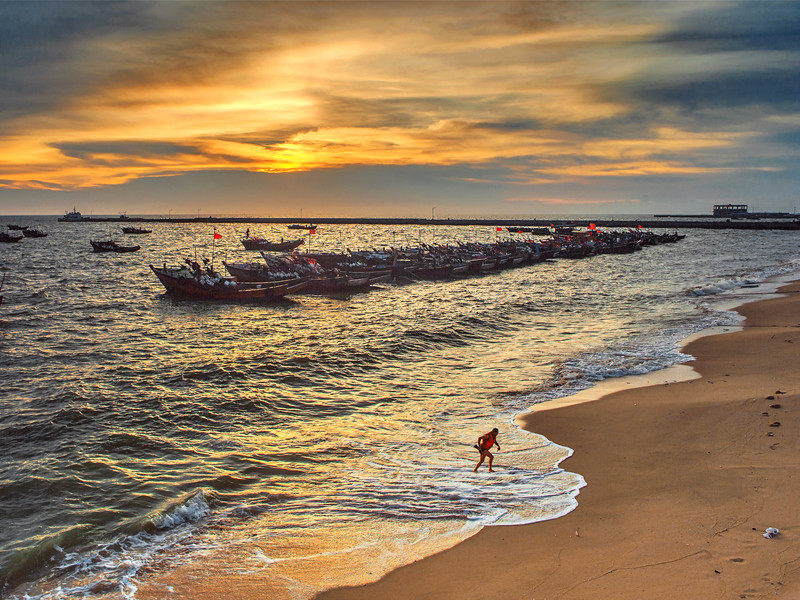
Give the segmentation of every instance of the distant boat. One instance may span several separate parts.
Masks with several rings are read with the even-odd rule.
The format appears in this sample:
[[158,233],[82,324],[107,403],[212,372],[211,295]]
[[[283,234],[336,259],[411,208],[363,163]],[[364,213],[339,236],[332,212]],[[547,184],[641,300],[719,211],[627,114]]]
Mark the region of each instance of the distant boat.
[[507,229],[509,233],[528,233],[536,235],[550,235],[550,230],[546,227],[508,227]]
[[34,238],[38,238],[47,237],[48,233],[40,230],[34,229],[26,228],[23,232],[24,237]]
[[122,227],[123,233],[130,234],[147,234],[152,233],[152,230],[136,227]]
[[313,230],[317,228],[318,227],[314,224],[290,224],[287,226],[289,229],[300,230],[304,229],[307,230]]
[[82,214],[73,207],[73,211],[67,212],[64,216],[58,219],[59,222],[79,222],[84,220]]
[[99,253],[109,252],[122,253],[128,253],[137,251],[141,248],[139,245],[131,246],[122,246],[112,240],[99,241],[89,240],[93,248],[94,252]]
[[0,232],[0,242],[5,243],[13,243],[21,241],[24,237],[22,235],[18,236],[12,236],[4,232]]
[[270,241],[262,238],[252,237],[247,237],[240,240],[245,249],[250,250],[272,251],[279,252],[289,252],[295,249],[304,243],[304,239],[289,240],[277,242]]
[[8,227],[9,230],[24,231],[29,228],[27,227],[29,226],[22,226],[13,224],[9,224]]

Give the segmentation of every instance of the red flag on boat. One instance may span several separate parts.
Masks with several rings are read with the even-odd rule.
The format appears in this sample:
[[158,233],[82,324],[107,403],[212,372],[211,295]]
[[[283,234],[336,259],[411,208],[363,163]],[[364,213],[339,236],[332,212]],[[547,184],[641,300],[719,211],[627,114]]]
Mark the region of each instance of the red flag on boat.
[[639,228],[637,229],[641,229],[642,227],[640,223],[637,227]]
[[498,226],[496,227],[496,231],[500,232],[501,230],[502,232],[502,227]]
[[215,240],[219,239],[223,238],[221,237],[223,236],[215,231],[213,235],[213,236]]
[[309,230],[309,234],[314,234],[316,233],[316,229],[314,228],[310,229]]
[[596,230],[596,224],[592,223],[590,223],[588,227],[588,229],[593,231]]

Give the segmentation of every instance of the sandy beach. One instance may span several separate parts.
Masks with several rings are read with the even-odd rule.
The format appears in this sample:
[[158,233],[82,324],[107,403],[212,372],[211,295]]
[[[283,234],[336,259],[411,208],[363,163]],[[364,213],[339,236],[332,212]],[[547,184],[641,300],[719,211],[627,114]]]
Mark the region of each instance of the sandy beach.
[[[370,599],[468,599],[737,598],[793,598],[800,592],[800,512],[800,446],[798,436],[800,413],[800,282],[781,287],[786,296],[750,303],[737,309],[747,318],[742,331],[697,339],[684,350],[698,359],[692,365],[701,376],[691,381],[620,391],[591,402],[530,413],[523,418],[525,427],[575,451],[563,466],[586,477],[587,485],[578,496],[579,507],[565,517],[525,526],[490,527],[453,548],[399,569],[370,585],[327,591],[318,600]],[[772,525],[783,532],[775,539],[765,539],[762,532]]]

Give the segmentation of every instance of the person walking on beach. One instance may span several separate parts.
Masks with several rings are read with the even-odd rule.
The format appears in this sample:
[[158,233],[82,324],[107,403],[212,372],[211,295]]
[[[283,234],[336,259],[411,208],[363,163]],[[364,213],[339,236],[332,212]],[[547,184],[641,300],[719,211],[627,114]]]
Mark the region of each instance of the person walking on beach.
[[483,435],[478,438],[478,443],[474,446],[480,453],[480,459],[472,472],[476,472],[487,456],[489,460],[489,472],[494,472],[492,468],[493,459],[493,455],[490,451],[495,444],[500,451],[500,447],[496,440],[499,433],[498,428],[493,428],[492,431]]

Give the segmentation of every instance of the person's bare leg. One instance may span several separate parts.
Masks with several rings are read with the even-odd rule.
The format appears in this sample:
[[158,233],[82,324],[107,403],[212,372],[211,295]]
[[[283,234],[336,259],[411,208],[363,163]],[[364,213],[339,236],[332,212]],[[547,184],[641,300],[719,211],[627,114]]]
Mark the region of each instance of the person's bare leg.
[[489,458],[489,472],[494,472],[492,468],[493,459],[493,455],[489,452],[486,452],[486,454]]
[[479,460],[476,466],[473,471],[473,472],[477,472],[478,468],[483,462],[485,457],[485,453],[482,452]]

